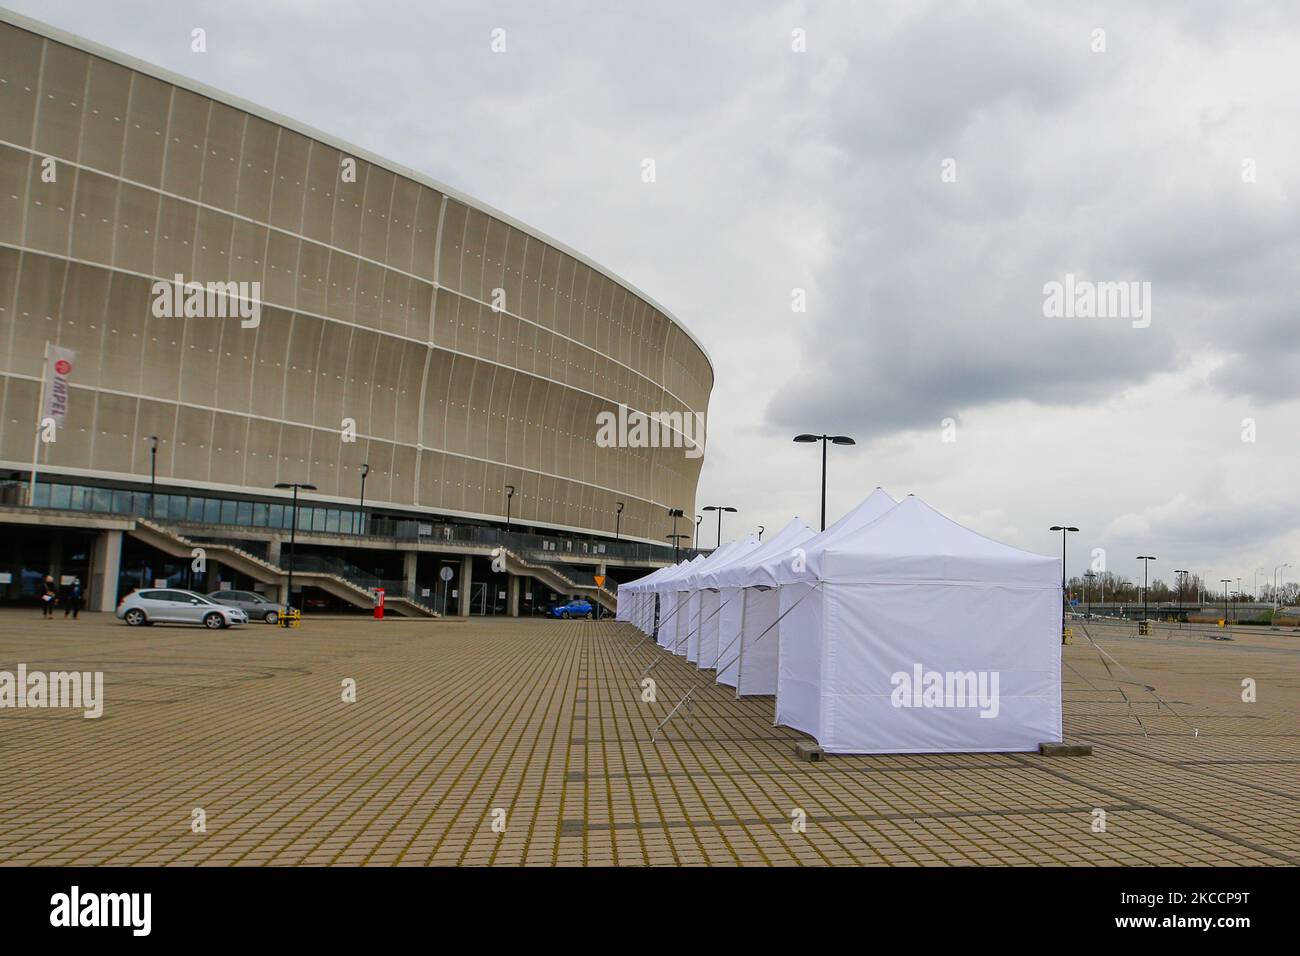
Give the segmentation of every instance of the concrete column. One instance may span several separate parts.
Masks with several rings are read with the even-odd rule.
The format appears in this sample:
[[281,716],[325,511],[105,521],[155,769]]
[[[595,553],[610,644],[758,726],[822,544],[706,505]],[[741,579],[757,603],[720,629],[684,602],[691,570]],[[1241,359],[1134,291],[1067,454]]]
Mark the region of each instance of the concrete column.
[[520,607],[521,577],[511,574],[508,576],[507,599],[507,614],[511,617],[519,617]]
[[468,617],[470,613],[470,605],[472,581],[472,572],[473,560],[472,556],[467,555],[462,558],[461,571],[458,584],[459,601],[458,612],[459,616]]
[[62,564],[63,554],[63,539],[60,533],[54,531],[49,538],[49,553],[48,568],[45,573],[53,577],[55,588],[61,587]]
[[406,596],[415,599],[419,599],[417,588],[417,570],[419,553],[415,551],[404,552],[404,580],[406,591]]
[[221,567],[220,563],[214,560],[210,556],[206,558],[206,567],[204,579],[204,589],[208,592],[219,590],[221,586]]
[[268,543],[268,562],[280,567],[282,539],[280,536],[273,536]]
[[96,538],[93,549],[90,580],[85,598],[86,609],[112,613],[116,608],[119,579],[122,535],[121,530],[109,530],[101,533]]

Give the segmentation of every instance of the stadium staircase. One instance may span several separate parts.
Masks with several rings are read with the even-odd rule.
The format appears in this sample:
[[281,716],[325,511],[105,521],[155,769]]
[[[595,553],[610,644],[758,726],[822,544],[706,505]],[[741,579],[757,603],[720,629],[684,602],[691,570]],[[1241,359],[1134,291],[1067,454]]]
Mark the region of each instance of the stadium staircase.
[[[261,583],[284,588],[288,581],[288,570],[224,541],[195,541],[153,520],[138,517],[129,533],[137,539],[173,557],[191,559],[195,548],[203,549],[205,556]],[[342,560],[303,555],[295,562],[294,581],[316,587],[359,608],[368,610],[374,607],[375,597],[372,588],[377,580]],[[437,612],[411,595],[395,593],[391,583],[385,583],[385,608],[405,616],[438,617]]]
[[503,569],[514,575],[530,576],[540,581],[557,593],[584,596],[597,603],[605,610],[611,613],[616,612],[617,598],[614,592],[593,582],[589,584],[581,584],[553,565],[529,560],[501,546],[493,554],[494,565],[499,559],[505,563]]

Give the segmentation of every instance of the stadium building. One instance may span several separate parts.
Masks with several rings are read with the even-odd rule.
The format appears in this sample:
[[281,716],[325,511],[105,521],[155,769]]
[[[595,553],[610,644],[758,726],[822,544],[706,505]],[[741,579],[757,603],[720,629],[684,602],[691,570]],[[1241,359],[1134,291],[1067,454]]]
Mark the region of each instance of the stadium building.
[[[295,604],[311,608],[367,607],[382,586],[390,609],[409,614],[531,613],[556,598],[582,594],[610,607],[612,585],[673,559],[674,509],[692,516],[703,447],[687,426],[705,414],[714,377],[708,353],[684,326],[649,297],[577,252],[465,195],[283,117],[14,14],[0,11],[0,526],[0,602],[34,602],[44,576],[83,582],[89,609],[109,610],[136,585],[255,590],[284,599],[294,510],[291,484],[300,483],[293,550]],[[663,421],[664,442],[599,442],[599,421],[639,414]]]

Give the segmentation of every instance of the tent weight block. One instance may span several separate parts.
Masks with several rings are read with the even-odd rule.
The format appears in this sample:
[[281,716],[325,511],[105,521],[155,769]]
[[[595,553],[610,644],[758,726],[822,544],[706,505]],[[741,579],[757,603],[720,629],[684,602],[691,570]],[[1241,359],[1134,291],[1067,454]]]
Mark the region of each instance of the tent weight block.
[[1091,744],[1069,744],[1061,742],[1053,743],[1044,742],[1039,745],[1040,754],[1046,756],[1092,756],[1093,749]]
[[810,762],[821,762],[824,758],[824,752],[822,748],[814,742],[806,741],[798,741],[794,747],[794,752],[797,758],[803,761]]

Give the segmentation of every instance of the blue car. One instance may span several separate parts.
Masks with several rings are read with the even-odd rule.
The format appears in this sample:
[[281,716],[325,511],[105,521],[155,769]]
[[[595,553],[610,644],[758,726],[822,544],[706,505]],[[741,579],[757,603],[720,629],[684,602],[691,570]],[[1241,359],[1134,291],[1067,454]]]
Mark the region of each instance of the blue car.
[[562,619],[579,618],[593,619],[594,609],[591,603],[582,599],[575,599],[566,603],[553,606],[550,610],[551,616]]

